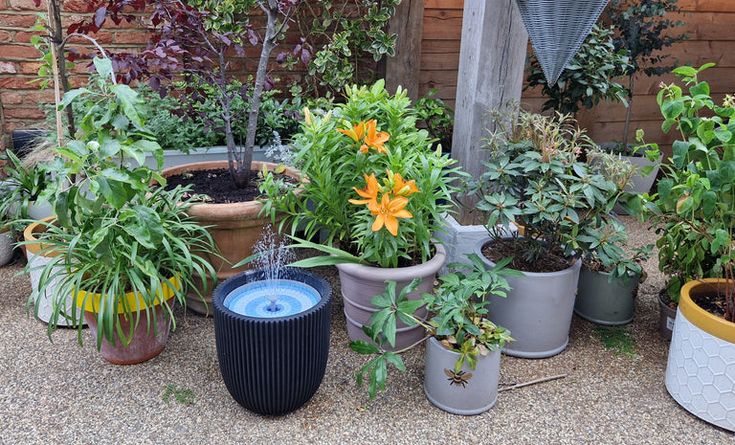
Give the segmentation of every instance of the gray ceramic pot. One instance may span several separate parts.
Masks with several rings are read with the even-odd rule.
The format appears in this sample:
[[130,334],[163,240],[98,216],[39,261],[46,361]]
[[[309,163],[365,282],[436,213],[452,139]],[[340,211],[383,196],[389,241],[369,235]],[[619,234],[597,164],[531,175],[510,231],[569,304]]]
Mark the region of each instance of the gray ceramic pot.
[[658,297],[660,310],[659,323],[659,331],[662,338],[668,341],[671,341],[677,314],[677,307],[671,308],[668,303],[668,298],[664,293],[660,293]]
[[[386,268],[372,267],[356,264],[338,264],[341,291],[344,303],[344,311],[347,321],[348,336],[352,340],[369,340],[362,330],[363,325],[368,324],[371,316],[376,310],[371,301],[374,296],[381,294],[385,291],[386,281],[396,281],[398,292],[415,278],[420,278],[423,282],[409,295],[409,299],[419,299],[421,294],[432,290],[436,274],[445,262],[446,252],[442,245],[436,244],[436,255],[425,263],[414,266],[401,268]],[[424,335],[424,329],[419,326],[409,327],[399,321],[397,332],[395,350],[402,349],[422,339]],[[418,317],[425,318],[426,310],[422,309],[417,312]]]
[[500,351],[495,351],[484,357],[479,356],[475,370],[471,369],[465,364],[460,375],[454,374],[453,369],[459,354],[443,347],[439,341],[432,337],[428,341],[426,345],[426,351],[424,381],[424,390],[428,400],[437,407],[452,414],[467,415],[474,415],[482,413],[493,407],[497,399],[500,368]]
[[15,242],[9,231],[0,231],[0,266],[6,265],[12,259]]
[[[544,358],[553,356],[563,351],[567,346],[581,263],[579,259],[570,267],[559,272],[543,273],[523,272],[523,277],[509,277],[508,281],[512,289],[506,298],[492,298],[489,308],[490,312],[488,318],[495,323],[510,330],[515,341],[510,346],[503,349],[504,354],[524,358]],[[482,252],[483,247],[492,239],[487,237],[476,244],[475,252],[490,268],[496,264],[486,258]]]
[[627,279],[619,278],[610,279],[610,273],[596,272],[582,267],[579,278],[578,289],[574,310],[577,315],[596,324],[611,326],[623,325],[632,321],[635,309],[635,302],[640,279],[639,275],[628,277]]

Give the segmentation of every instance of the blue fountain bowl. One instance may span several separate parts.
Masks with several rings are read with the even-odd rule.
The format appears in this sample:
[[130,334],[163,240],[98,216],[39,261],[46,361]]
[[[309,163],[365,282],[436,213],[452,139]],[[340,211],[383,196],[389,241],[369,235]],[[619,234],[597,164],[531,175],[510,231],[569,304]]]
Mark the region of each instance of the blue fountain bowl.
[[[216,288],[213,295],[216,346],[220,368],[226,387],[235,400],[249,410],[266,415],[281,415],[294,411],[307,402],[319,388],[325,372],[329,349],[331,306],[331,288],[323,278],[297,269],[290,268],[285,270],[280,279],[267,281],[263,270],[248,271],[230,278]],[[274,292],[278,293],[275,311],[269,298]]]
[[298,314],[316,306],[321,298],[317,290],[304,282],[288,279],[267,280],[250,282],[236,288],[228,294],[223,303],[229,310],[238,314],[258,318],[274,318],[290,316]]

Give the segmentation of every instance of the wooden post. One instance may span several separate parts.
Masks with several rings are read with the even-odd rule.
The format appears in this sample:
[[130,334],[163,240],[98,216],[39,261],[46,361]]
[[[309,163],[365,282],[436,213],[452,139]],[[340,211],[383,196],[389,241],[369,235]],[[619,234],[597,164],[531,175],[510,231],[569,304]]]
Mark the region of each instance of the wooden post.
[[396,8],[395,15],[391,18],[388,28],[389,33],[397,35],[397,43],[394,57],[386,58],[386,88],[393,93],[399,85],[406,89],[410,98],[415,100],[419,94],[419,81],[423,25],[424,0],[403,0]]
[[[492,130],[488,117],[489,110],[502,108],[507,103],[520,102],[528,37],[515,0],[464,0],[463,20],[456,102],[454,131],[452,147],[452,157],[458,160],[462,168],[476,178],[482,174],[487,155],[482,148],[488,130]],[[463,224],[474,224],[483,223],[473,210],[476,201],[465,197],[460,199],[462,206],[458,221]]]

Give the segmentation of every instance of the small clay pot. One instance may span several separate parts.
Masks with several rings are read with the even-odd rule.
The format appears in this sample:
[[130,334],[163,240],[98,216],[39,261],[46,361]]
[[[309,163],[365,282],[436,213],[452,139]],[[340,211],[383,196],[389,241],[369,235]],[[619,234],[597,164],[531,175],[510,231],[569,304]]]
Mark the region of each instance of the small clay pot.
[[[140,313],[141,319],[134,331],[133,337],[129,344],[125,347],[115,332],[115,341],[111,342],[103,337],[100,354],[105,360],[116,365],[130,365],[142,363],[157,356],[164,350],[168,340],[171,321],[168,312],[165,308],[159,306],[155,307],[155,333],[153,326],[149,326],[144,312]],[[93,343],[97,341],[97,313],[85,311],[83,316],[90,328]],[[126,320],[119,314],[122,331],[127,333],[130,328],[130,323],[135,321],[135,315],[133,314],[132,320]]]
[[[362,327],[369,323],[371,317],[377,310],[371,301],[374,296],[384,293],[387,281],[396,281],[396,293],[399,292],[415,278],[420,278],[421,282],[418,286],[407,298],[412,299],[420,299],[422,294],[432,290],[436,274],[445,262],[446,254],[445,248],[439,244],[435,244],[435,256],[425,263],[413,266],[398,268],[387,268],[373,267],[357,264],[337,264],[340,281],[348,332],[350,340],[359,340],[370,341],[369,337],[363,332]],[[409,327],[399,321],[396,338],[395,350],[403,349],[422,339],[426,331],[420,326]],[[420,318],[425,318],[427,314],[426,308],[421,308],[415,314]]]

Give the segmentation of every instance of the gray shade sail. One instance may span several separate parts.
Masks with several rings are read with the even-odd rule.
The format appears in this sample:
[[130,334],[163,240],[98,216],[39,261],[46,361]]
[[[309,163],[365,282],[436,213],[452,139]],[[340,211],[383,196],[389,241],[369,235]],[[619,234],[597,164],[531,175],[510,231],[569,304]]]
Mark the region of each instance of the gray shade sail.
[[548,83],[552,85],[556,83],[560,75],[581,46],[607,4],[609,0],[516,0],[523,21],[527,30],[537,58],[541,66]]

